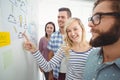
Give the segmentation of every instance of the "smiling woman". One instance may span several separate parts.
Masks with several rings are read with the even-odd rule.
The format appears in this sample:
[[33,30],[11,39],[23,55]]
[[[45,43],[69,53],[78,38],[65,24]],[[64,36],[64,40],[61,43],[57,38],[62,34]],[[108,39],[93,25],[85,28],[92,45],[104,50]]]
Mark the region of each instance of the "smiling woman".
[[28,40],[28,41],[24,43],[24,48],[32,53],[34,57],[38,63],[39,67],[46,72],[48,72],[52,70],[53,68],[54,70],[56,66],[60,66],[60,73],[66,72],[65,79],[58,78],[60,79],[57,80],[82,80],[84,71],[84,68],[86,63],[87,57],[89,54],[93,49],[86,40],[85,35],[85,30],[83,25],[82,24],[81,20],[78,18],[71,18],[69,19],[68,19],[65,25],[65,33],[64,42],[56,52],[56,54],[48,61],[46,61],[44,57],[43,57],[41,52],[38,51],[40,50],[37,50],[33,44]]

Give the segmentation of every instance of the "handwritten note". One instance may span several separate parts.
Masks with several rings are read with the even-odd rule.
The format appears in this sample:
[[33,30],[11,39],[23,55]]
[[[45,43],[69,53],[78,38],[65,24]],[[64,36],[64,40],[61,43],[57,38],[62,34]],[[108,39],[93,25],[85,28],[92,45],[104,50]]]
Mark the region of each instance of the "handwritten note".
[[0,47],[7,46],[5,45],[10,45],[10,33],[8,32],[0,32]]

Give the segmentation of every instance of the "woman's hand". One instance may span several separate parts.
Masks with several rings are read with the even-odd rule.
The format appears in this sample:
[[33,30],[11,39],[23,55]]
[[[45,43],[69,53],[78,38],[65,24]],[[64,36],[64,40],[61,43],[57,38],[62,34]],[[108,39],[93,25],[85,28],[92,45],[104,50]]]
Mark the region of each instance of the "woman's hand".
[[24,48],[32,53],[34,53],[38,50],[37,49],[33,43],[29,41],[29,40],[26,34],[24,33],[23,32],[23,37],[24,37],[26,41],[23,43]]

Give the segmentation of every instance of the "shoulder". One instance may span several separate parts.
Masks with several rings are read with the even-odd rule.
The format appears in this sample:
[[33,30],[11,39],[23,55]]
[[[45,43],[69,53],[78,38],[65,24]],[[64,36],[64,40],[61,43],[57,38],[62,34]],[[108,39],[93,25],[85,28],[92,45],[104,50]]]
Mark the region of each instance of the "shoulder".
[[92,47],[92,51],[95,52],[97,52],[101,50],[101,47]]
[[57,31],[51,34],[53,35],[50,36],[56,36],[61,35],[60,31]]
[[100,50],[101,52],[101,47],[97,47],[96,49],[96,47],[92,47],[90,50],[90,55],[88,56],[92,56],[95,55],[93,56],[97,55],[95,56],[99,55]]
[[58,31],[57,31],[53,33],[52,34],[50,38],[51,41],[61,41],[62,40],[62,36],[60,32]]
[[87,58],[87,64],[85,65],[88,65],[92,63],[93,63],[93,64],[97,62],[95,61],[99,61],[98,60],[101,55],[100,53],[101,49],[100,47],[98,48],[93,47],[90,52]]
[[58,32],[60,31],[56,31],[51,34],[53,35],[60,33]]
[[45,40],[47,38],[44,36],[39,39],[41,40]]

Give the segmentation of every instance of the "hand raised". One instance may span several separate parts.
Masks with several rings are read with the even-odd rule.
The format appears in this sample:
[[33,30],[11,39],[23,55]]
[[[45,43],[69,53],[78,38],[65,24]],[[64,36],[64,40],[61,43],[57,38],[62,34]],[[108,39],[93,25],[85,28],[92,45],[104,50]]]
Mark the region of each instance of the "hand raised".
[[37,51],[37,49],[34,44],[30,41],[25,33],[23,33],[23,37],[25,38],[25,42],[23,44],[24,48],[29,51],[33,53]]

